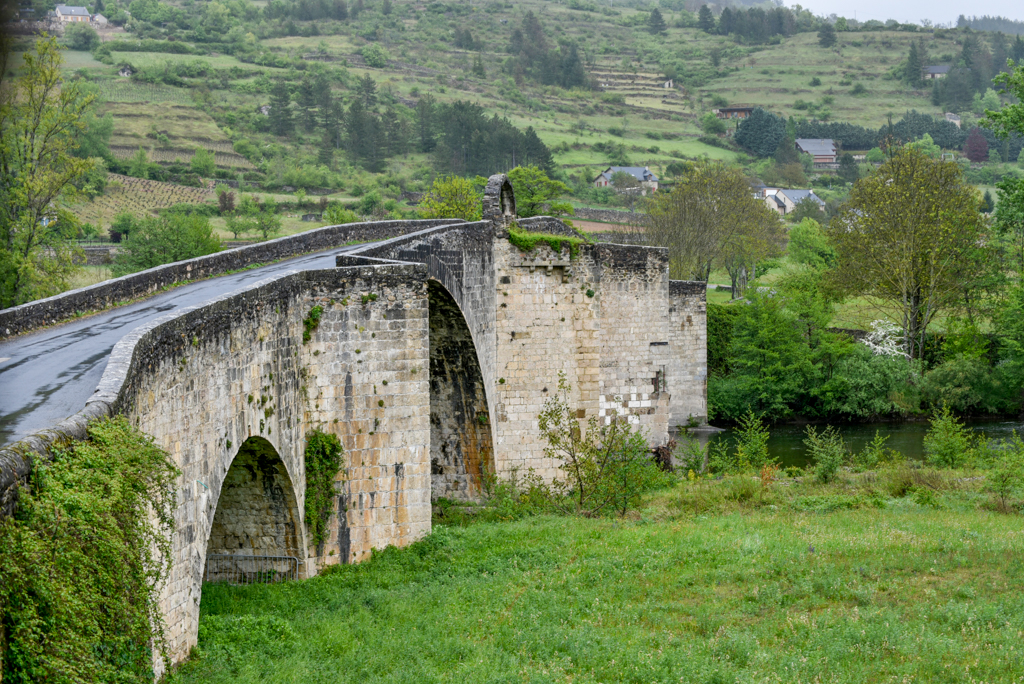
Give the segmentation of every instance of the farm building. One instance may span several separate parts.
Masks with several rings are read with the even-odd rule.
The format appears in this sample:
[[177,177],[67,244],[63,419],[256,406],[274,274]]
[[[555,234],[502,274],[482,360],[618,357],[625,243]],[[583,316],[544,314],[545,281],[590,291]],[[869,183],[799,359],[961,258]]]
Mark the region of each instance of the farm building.
[[836,145],[832,139],[796,139],[796,149],[800,152],[811,155],[815,163],[835,163],[837,156],[837,149]]
[[943,78],[948,75],[951,67],[948,65],[935,65],[931,66],[926,66],[922,67],[922,78],[925,80],[931,80]]
[[640,185],[645,191],[649,189],[656,192],[658,188],[658,177],[650,171],[649,167],[628,167],[610,166],[595,178],[594,183],[594,187],[610,187],[613,175],[620,172],[630,174],[638,181]]
[[766,188],[764,197],[766,205],[771,209],[784,216],[795,210],[797,205],[803,201],[809,199],[818,204],[820,208],[824,209],[825,203],[811,190]]
[[713,112],[719,119],[744,119],[750,116],[754,109],[754,107],[726,107],[722,108],[714,109]]
[[79,6],[75,6],[57,5],[54,10],[56,18],[60,21],[65,22],[90,22],[90,14],[87,8]]

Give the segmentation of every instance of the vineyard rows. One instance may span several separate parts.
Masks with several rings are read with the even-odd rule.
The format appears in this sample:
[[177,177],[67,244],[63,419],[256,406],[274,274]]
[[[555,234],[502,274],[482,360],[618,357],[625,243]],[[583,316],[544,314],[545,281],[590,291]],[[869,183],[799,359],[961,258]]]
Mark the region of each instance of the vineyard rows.
[[188,90],[155,84],[139,83],[124,79],[115,81],[103,81],[99,83],[101,93],[104,100],[115,102],[137,103],[146,102],[169,102],[183,104],[192,104],[193,100]]
[[[251,169],[255,168],[245,157],[233,152],[221,152],[223,148],[231,149],[230,144],[220,143],[203,143],[202,147],[214,152],[215,163],[221,167],[230,168]],[[194,154],[194,148],[148,148],[143,145],[151,162],[189,164]],[[111,145],[110,149],[113,156],[120,160],[129,160],[140,147],[132,145]]]
[[180,203],[202,204],[209,198],[209,192],[204,188],[195,188],[169,183],[135,178],[111,173],[108,177],[108,184],[105,192],[91,201],[75,206],[72,210],[82,221],[105,226],[119,213],[127,211],[139,216],[150,214],[153,210],[167,207]]

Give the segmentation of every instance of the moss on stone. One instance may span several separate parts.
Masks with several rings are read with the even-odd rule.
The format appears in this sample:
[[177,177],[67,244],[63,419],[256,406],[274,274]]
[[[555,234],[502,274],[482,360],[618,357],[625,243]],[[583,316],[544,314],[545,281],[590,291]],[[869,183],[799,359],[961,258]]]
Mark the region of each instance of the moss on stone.
[[580,245],[588,242],[582,238],[561,236],[545,233],[526,231],[513,224],[509,229],[509,241],[523,252],[529,252],[534,250],[538,244],[546,244],[556,253],[560,254],[565,245],[568,245],[572,259],[578,255]]

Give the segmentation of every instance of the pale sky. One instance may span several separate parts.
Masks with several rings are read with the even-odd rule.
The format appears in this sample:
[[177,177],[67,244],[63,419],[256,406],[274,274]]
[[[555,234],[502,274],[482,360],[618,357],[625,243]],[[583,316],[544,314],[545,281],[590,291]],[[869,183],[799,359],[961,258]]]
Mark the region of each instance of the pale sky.
[[926,18],[937,24],[955,23],[959,14],[972,15],[998,15],[1018,20],[1024,20],[1024,3],[1019,0],[974,0],[970,2],[947,0],[833,0],[787,0],[786,5],[790,6],[797,3],[819,15],[835,14],[853,18],[856,11],[856,18],[862,21],[873,19],[884,21],[891,18],[904,23],[912,22],[917,23]]

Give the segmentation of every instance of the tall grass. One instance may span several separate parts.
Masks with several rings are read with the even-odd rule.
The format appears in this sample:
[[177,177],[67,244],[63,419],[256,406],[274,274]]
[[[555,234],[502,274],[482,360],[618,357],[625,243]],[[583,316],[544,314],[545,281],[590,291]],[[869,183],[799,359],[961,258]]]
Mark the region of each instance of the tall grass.
[[542,516],[456,527],[436,526],[431,536],[405,550],[387,549],[369,560],[302,583],[238,588],[206,585],[203,593],[200,642],[193,659],[173,676],[174,682],[714,682],[1017,681],[1024,676],[1024,594],[1024,518],[991,511],[981,483],[964,473],[901,466],[855,475],[843,472],[827,485],[812,477],[782,478],[763,487],[750,475],[684,482],[656,494],[632,521]]

